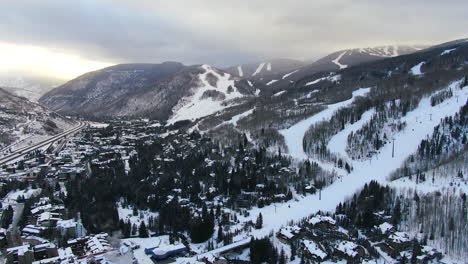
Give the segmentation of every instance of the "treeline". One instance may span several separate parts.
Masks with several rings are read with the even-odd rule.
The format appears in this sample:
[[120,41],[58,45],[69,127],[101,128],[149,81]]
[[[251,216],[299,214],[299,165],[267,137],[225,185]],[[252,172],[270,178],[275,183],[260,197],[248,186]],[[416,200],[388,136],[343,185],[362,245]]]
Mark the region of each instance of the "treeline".
[[405,161],[404,166],[392,174],[391,178],[394,179],[412,175],[420,171],[426,171],[435,168],[440,165],[449,162],[466,151],[468,146],[468,117],[468,100],[467,103],[453,116],[446,117],[441,120],[440,124],[435,127],[431,136],[422,140],[418,148],[417,152],[412,155]]

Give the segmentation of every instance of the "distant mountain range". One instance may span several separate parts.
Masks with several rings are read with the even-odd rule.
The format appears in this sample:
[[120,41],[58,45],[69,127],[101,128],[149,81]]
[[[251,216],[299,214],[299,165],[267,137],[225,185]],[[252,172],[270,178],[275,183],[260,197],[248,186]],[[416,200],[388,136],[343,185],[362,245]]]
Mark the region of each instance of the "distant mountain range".
[[359,65],[421,51],[428,46],[384,46],[372,48],[362,48],[337,51],[309,64],[298,60],[278,59],[258,63],[234,66],[222,70],[206,65],[187,66],[176,62],[167,62],[160,64],[123,64],[88,73],[78,77],[58,87],[42,96],[39,102],[49,106],[51,110],[68,115],[79,115],[92,118],[117,117],[145,117],[163,120],[176,121],[187,119],[192,120],[201,118],[212,114],[230,106],[261,96],[270,94],[293,87],[317,74],[325,75]]

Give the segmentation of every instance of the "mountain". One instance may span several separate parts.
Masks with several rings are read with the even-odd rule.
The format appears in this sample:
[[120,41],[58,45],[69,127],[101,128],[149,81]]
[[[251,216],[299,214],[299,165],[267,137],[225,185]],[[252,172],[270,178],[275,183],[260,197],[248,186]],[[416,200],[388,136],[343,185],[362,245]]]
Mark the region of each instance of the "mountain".
[[55,87],[65,82],[65,81],[61,79],[37,75],[28,73],[20,72],[9,72],[7,73],[0,73],[0,87],[16,95],[24,97],[32,101],[37,101],[41,96]]
[[256,78],[256,80],[268,86],[274,90],[278,86],[282,87],[287,86],[292,83],[312,74],[320,72],[332,72],[341,70],[353,66],[378,60],[409,54],[428,47],[423,45],[409,46],[400,46],[394,45],[392,46],[384,46],[368,48],[359,48],[343,50],[332,53],[315,61],[311,62],[305,63],[300,67],[287,70],[268,75],[261,79]]
[[75,125],[75,122],[48,110],[47,108],[39,104],[30,101],[25,98],[13,94],[1,88],[0,89],[0,145],[2,148],[9,144],[22,140],[34,141],[43,137],[56,134]]
[[167,62],[160,64],[121,64],[85,74],[47,93],[39,101],[48,106],[53,110],[68,115],[81,115],[94,118],[113,117],[133,117],[142,116],[157,119],[176,121],[199,118],[210,114],[227,106],[237,99],[241,99],[245,96],[253,96],[255,91],[248,83],[219,70],[207,65],[186,66],[176,62]]
[[274,59],[266,61],[257,63],[245,64],[230,67],[224,70],[231,74],[239,77],[248,78],[261,78],[277,74],[279,73],[291,71],[297,69],[306,65],[307,64],[299,60],[287,59]]

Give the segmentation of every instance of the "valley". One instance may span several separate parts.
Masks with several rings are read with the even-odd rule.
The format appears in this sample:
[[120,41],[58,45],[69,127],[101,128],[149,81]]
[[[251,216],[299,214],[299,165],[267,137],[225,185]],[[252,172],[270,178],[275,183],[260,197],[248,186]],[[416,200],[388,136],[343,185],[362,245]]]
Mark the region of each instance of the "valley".
[[0,237],[3,253],[1,259],[7,263],[124,263],[240,263],[420,263],[463,263],[468,256],[468,244],[466,194],[468,190],[467,142],[468,76],[468,42],[456,41],[433,46],[388,46],[337,51],[312,63],[282,59],[239,65],[221,69],[205,64],[188,66],[174,62],[155,64],[123,64],[84,74],[46,93],[35,103],[4,90],[0,108],[2,115],[2,156],[0,160],[1,199]]

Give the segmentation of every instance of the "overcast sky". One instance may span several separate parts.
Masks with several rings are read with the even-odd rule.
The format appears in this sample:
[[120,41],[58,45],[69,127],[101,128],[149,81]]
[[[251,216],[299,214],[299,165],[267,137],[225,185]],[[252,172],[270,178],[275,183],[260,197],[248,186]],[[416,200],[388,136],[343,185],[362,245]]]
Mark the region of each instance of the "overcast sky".
[[468,0],[395,0],[391,1],[365,0],[249,0],[242,1],[206,0],[79,0],[75,1],[61,0],[1,0],[0,7],[2,14],[0,21],[0,72],[18,70],[34,71],[59,77],[70,78],[82,73],[116,63],[178,61],[188,64],[208,63],[219,67],[271,58],[284,57],[303,59],[312,59],[340,49],[375,46],[389,44],[430,44],[468,37]]

